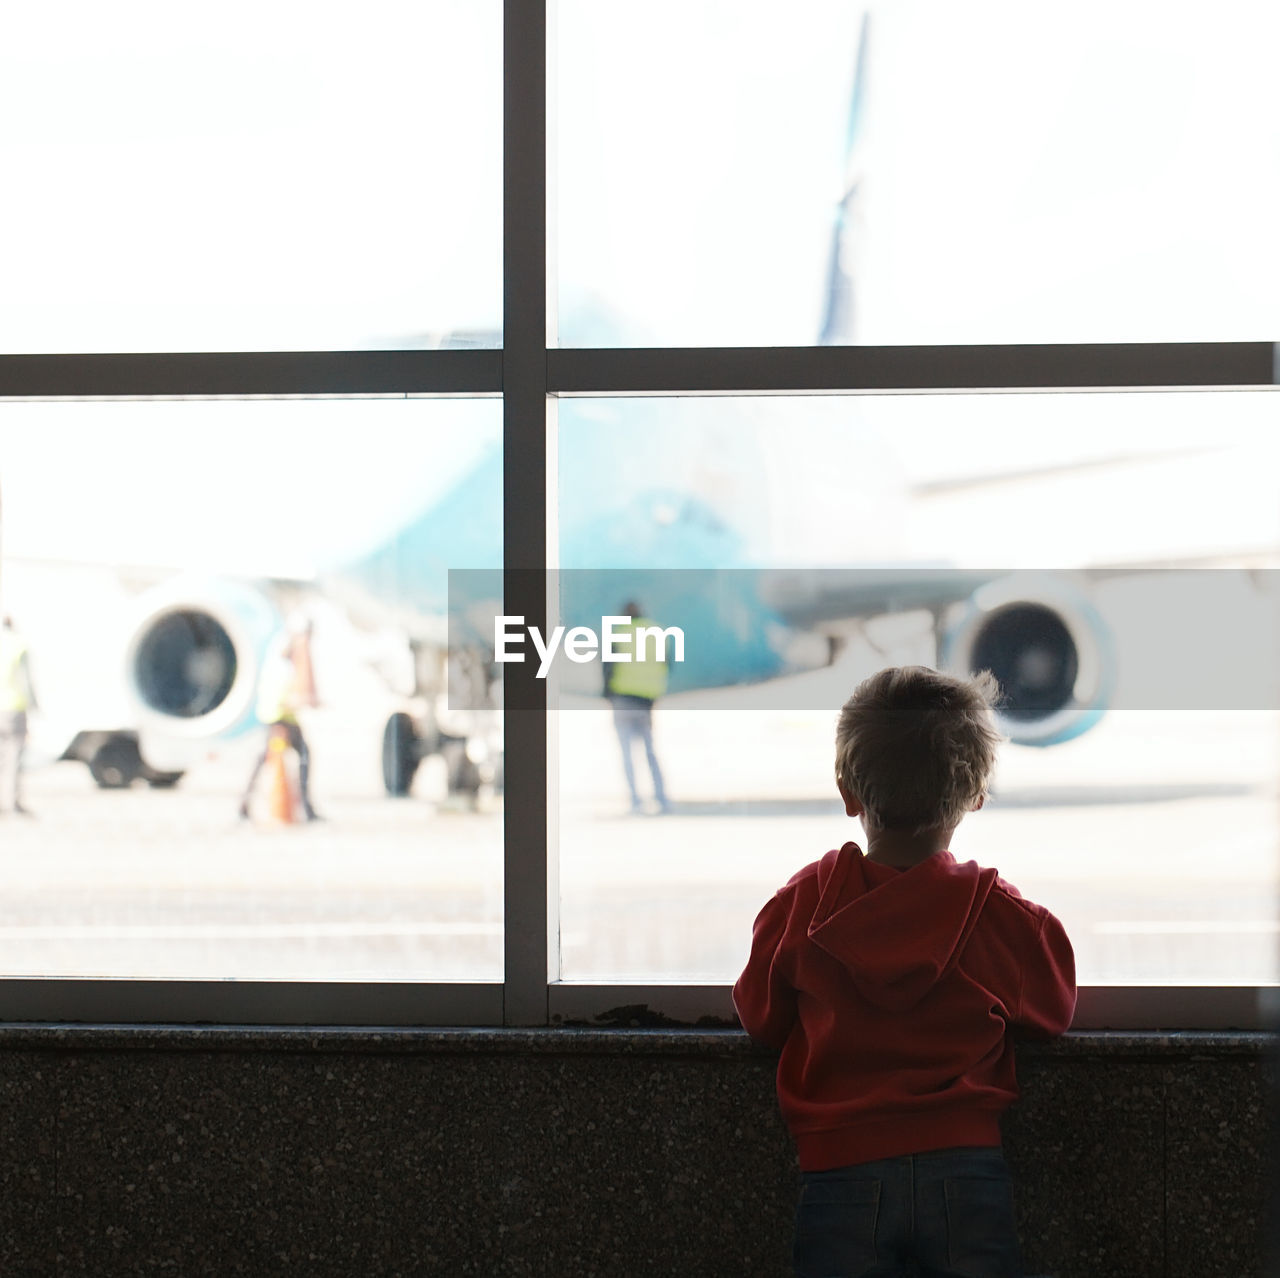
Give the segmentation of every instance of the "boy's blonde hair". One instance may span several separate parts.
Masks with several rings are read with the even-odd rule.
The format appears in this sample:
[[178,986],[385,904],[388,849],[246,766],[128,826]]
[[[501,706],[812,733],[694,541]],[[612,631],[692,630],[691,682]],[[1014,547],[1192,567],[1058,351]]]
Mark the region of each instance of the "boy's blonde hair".
[[953,828],[985,795],[1001,738],[990,711],[1000,695],[997,681],[987,670],[967,679],[959,679],[922,666],[887,668],[861,682],[839,712],[836,737],[836,775],[843,788],[861,802],[871,823],[878,827],[919,833],[932,828]]

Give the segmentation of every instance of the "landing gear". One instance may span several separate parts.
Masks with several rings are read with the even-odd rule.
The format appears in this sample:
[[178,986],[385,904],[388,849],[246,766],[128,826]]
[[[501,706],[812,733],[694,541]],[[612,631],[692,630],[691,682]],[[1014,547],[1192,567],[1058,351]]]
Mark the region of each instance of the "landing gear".
[[173,789],[185,774],[180,771],[160,772],[148,768],[144,768],[143,776],[150,788],[155,789]]
[[153,768],[143,759],[137,736],[130,731],[80,733],[62,758],[81,760],[87,764],[91,775],[100,789],[127,789],[141,777],[153,789],[169,789],[178,784],[184,774],[180,771],[163,771]]
[[128,736],[110,736],[95,751],[87,761],[91,775],[101,789],[126,789],[142,774],[143,762],[137,741]]
[[501,690],[495,687],[495,667],[483,652],[468,648],[446,651],[435,645],[408,641],[412,665],[412,694],[402,678],[393,690],[404,696],[406,709],[389,714],[382,735],[381,760],[384,789],[390,797],[408,796],[420,765],[429,758],[433,764],[430,784],[421,787],[435,796],[442,782],[445,794],[436,801],[454,809],[461,804],[479,810],[486,796],[502,792]]
[[382,745],[382,769],[385,788],[389,796],[400,797],[408,795],[421,757],[419,737],[412,716],[404,712],[396,712],[389,717],[384,729]]
[[443,762],[446,794],[451,801],[461,800],[473,807],[480,806],[482,794],[500,794],[502,789],[502,753],[480,736],[466,737],[440,731],[431,718],[421,725],[408,712],[396,712],[389,717],[384,728],[382,743],[382,770],[385,790],[391,797],[403,797],[409,794],[419,765],[425,758],[439,754]]

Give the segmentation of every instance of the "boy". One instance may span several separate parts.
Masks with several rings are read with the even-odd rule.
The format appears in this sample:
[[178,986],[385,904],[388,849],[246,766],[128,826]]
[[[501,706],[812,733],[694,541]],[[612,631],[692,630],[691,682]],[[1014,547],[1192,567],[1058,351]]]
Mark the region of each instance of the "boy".
[[927,1278],[1021,1275],[1008,1177],[1000,1149],[999,1116],[1016,1097],[1012,1031],[1050,1037],[1068,1029],[1076,998],[1072,949],[1060,922],[988,869],[957,863],[946,848],[960,819],[983,804],[999,738],[990,710],[999,690],[989,672],[961,681],[920,666],[884,670],[860,684],[838,716],[835,779],[849,816],[862,818],[867,852],[850,842],[797,873],[758,914],[749,961],[733,992],[742,1025],[756,1039],[781,1051],[777,1074],[778,1101],[798,1150],[802,1184],[793,1250],[800,1278],[902,1274],[913,1259]]

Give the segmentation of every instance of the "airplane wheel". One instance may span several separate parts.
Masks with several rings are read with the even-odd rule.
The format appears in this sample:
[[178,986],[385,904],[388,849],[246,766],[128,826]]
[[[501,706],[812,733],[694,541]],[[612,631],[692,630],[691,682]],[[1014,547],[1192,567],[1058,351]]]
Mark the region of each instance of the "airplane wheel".
[[390,715],[384,729],[382,748],[382,765],[384,785],[388,794],[395,797],[403,797],[409,793],[419,760],[417,744],[418,739],[412,716],[402,711]]
[[138,743],[127,737],[117,736],[108,739],[94,754],[88,763],[91,775],[99,787],[105,789],[128,788],[141,773],[143,765]]

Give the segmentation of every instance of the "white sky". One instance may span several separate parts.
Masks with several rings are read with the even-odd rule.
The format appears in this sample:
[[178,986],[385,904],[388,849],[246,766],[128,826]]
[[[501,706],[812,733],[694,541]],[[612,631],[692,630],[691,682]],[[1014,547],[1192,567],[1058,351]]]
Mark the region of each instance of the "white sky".
[[0,210],[0,349],[14,350],[293,349],[398,345],[435,327],[497,323],[500,296],[501,174],[500,6],[491,0],[424,3],[376,0],[359,5],[272,0],[203,6],[127,0],[105,6],[86,0],[25,6],[3,0],[5,38],[0,44],[0,164],[11,196]]
[[389,399],[348,401],[151,401],[0,404],[0,482],[2,486],[4,555],[138,566],[176,566],[236,575],[306,578],[336,562],[346,562],[375,546],[450,488],[501,438],[500,405],[495,401]]
[[[10,196],[0,208],[0,350],[292,349],[413,344],[454,329],[494,329],[500,322],[501,193],[500,6],[496,0],[375,0],[359,7],[285,0],[204,8],[144,0],[4,3],[0,61],[0,164]],[[863,126],[851,166],[864,183],[855,242],[860,342],[1272,339],[1280,329],[1280,79],[1273,71],[1280,7],[1260,0],[1228,0],[1209,9],[1181,0],[1082,0],[1069,6],[1006,0],[889,0],[872,4]],[[644,6],[560,0],[555,89],[561,326],[569,345],[601,339],[582,303],[602,303],[623,340],[671,344],[812,343],[822,320],[835,206],[846,177],[845,132],[863,4],[855,0],[800,0],[781,10],[770,0],[652,0]]]

